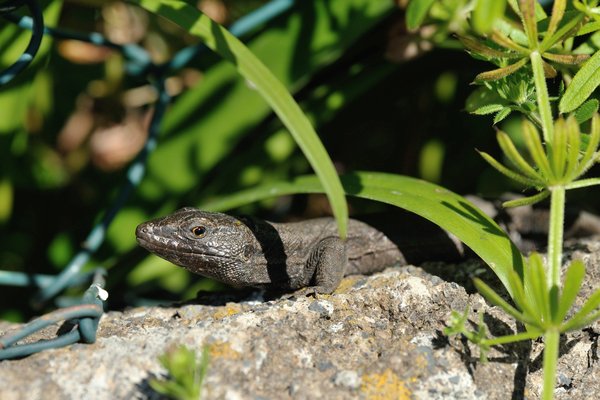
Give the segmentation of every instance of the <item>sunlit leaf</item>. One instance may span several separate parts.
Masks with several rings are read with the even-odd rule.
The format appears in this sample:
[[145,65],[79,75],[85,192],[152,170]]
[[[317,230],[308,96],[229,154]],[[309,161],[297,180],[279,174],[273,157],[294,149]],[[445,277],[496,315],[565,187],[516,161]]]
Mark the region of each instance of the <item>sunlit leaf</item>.
[[589,99],[580,106],[575,112],[575,117],[578,123],[581,124],[586,121],[592,118],[593,114],[597,112],[599,108],[600,102],[596,99]]
[[545,33],[545,37],[542,43],[542,46],[546,45],[549,41],[552,35],[555,33],[559,23],[563,18],[566,5],[566,0],[554,0],[552,11],[548,27]]
[[536,180],[541,180],[542,178],[536,170],[523,158],[514,145],[511,139],[506,133],[502,131],[498,131],[497,135],[497,140],[503,152],[510,162],[525,176],[531,179]]
[[581,287],[585,274],[585,264],[580,260],[575,260],[569,266],[565,274],[564,282],[559,304],[559,308],[554,322],[560,322],[564,319],[571,308]]
[[528,318],[539,323],[541,322],[540,318],[538,314],[534,308],[532,308],[532,299],[528,298],[524,289],[523,283],[516,271],[511,270],[508,275],[513,295],[513,299],[524,315]]
[[509,169],[500,163],[487,153],[483,152],[479,152],[486,162],[487,162],[499,172],[511,179],[512,179],[527,186],[538,186],[539,182],[530,178],[529,178]]
[[578,31],[580,25],[583,20],[583,14],[575,11],[568,11],[565,12],[562,20],[557,30],[547,41],[543,42],[544,46],[539,47],[541,51],[544,52],[554,44],[560,42],[574,34]]
[[598,290],[589,297],[579,311],[562,326],[561,330],[566,331],[579,328],[587,321],[590,314],[596,310],[600,305],[600,290]]
[[549,162],[547,158],[537,130],[533,124],[527,120],[522,120],[522,129],[524,140],[531,157],[534,161],[535,164],[541,173],[546,179],[550,178],[554,178]]
[[473,282],[480,294],[487,300],[494,305],[500,308],[513,317],[518,320],[529,324],[533,324],[536,322],[532,319],[527,317],[512,306],[501,297],[492,289],[479,278],[474,278]]
[[582,104],[600,84],[600,51],[598,51],[589,59],[575,75],[566,90],[559,103],[559,109],[561,113],[569,112],[574,110]]
[[550,159],[553,172],[556,177],[562,177],[566,169],[567,151],[567,141],[568,137],[567,130],[567,124],[561,117],[555,122],[554,135],[552,143]]
[[528,205],[532,205],[541,201],[548,197],[551,193],[547,190],[544,190],[534,195],[504,202],[503,201],[502,206],[506,208],[517,207]]
[[537,22],[535,14],[535,0],[519,0],[519,8],[520,8],[523,25],[525,29],[525,32],[528,38],[530,48],[535,49],[538,43]]
[[566,124],[568,146],[566,151],[567,155],[567,165],[565,173],[566,180],[570,181],[576,178],[577,168],[579,164],[579,160],[581,141],[581,136],[579,128],[579,124],[575,117],[572,116],[567,119]]
[[486,115],[496,113],[504,109],[504,105],[498,104],[488,104],[471,111],[472,114],[479,115]]
[[493,124],[496,125],[502,121],[506,118],[511,114],[512,110],[510,107],[505,107],[495,115],[493,120]]
[[531,289],[536,310],[539,310],[545,322],[550,321],[549,292],[547,283],[548,283],[543,261],[541,257],[538,253],[532,253],[529,259],[525,274],[525,285]]

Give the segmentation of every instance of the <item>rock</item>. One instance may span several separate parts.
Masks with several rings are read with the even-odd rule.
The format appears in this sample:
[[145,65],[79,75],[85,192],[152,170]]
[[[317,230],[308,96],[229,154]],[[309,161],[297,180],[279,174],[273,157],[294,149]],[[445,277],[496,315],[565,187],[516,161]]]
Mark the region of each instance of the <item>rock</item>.
[[[103,399],[160,398],[149,386],[149,380],[166,374],[157,357],[172,345],[182,345],[199,350],[208,345],[210,353],[209,370],[202,389],[204,399],[353,399],[357,398],[408,399],[474,399],[539,398],[542,384],[541,341],[524,342],[492,348],[488,363],[479,362],[479,350],[459,337],[446,337],[443,332],[452,310],[462,311],[470,306],[470,321],[476,322],[481,311],[490,332],[495,335],[515,333],[518,328],[511,318],[456,282],[448,281],[448,274],[433,275],[417,267],[393,268],[368,277],[347,277],[334,294],[315,297],[291,297],[265,301],[258,292],[239,294],[236,300],[222,305],[220,294],[203,295],[197,302],[175,307],[145,307],[107,313],[101,319],[96,344],[80,344],[36,354],[24,359],[0,362],[0,399]],[[562,336],[555,395],[557,399],[579,399],[600,398],[600,372],[597,341],[600,328],[598,323],[587,329]],[[600,239],[574,241],[565,256],[585,259],[588,264],[588,276],[594,279],[585,282],[584,291],[588,296],[600,277]],[[480,271],[485,267],[475,261],[446,266],[447,270]],[[42,332],[41,337],[54,337],[55,327]],[[0,327],[2,333],[17,327],[3,322]],[[443,271],[437,263],[430,271]]]

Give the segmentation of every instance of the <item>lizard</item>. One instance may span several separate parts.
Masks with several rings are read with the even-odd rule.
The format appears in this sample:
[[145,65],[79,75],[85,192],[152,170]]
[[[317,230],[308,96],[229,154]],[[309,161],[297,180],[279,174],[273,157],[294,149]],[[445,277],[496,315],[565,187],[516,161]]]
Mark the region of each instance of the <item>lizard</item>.
[[[318,294],[329,294],[335,290],[345,275],[370,274],[395,265],[419,264],[425,261],[457,261],[464,257],[465,249],[457,238],[426,220],[405,211],[398,217],[385,216],[369,223],[350,218],[348,225],[348,234],[346,240],[339,239],[336,221],[331,216],[296,222],[280,223],[270,222],[254,217],[240,217],[186,207],[169,215],[142,223],[136,229],[136,238],[140,246],[161,257],[190,271],[235,287],[251,287],[277,291],[292,291],[304,288]],[[579,213],[571,224],[571,228],[579,226],[578,235],[600,234],[600,218],[588,213]],[[531,230],[539,230],[539,212],[544,218],[544,211],[537,212],[532,209],[520,220],[531,220]],[[531,244],[524,240],[521,248],[530,249]],[[499,214],[493,207],[489,213]],[[520,226],[521,231],[527,231],[526,227]]]

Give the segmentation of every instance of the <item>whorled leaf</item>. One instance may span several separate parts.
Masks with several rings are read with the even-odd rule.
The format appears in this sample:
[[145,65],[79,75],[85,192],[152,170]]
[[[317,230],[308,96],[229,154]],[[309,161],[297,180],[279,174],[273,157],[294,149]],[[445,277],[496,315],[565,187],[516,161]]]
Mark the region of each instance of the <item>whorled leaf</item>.
[[586,54],[559,54],[547,52],[543,53],[544,58],[561,64],[576,65],[588,60],[590,56]]
[[600,102],[596,99],[589,99],[580,106],[579,106],[575,112],[575,117],[578,123],[580,124],[592,118],[592,116],[599,110]]
[[575,75],[566,90],[559,103],[559,111],[562,113],[566,113],[574,110],[587,100],[592,93],[600,84],[600,51],[597,51],[582,67]]
[[524,58],[508,66],[493,70],[484,72],[479,74],[474,78],[476,82],[497,80],[502,78],[515,72],[527,64],[528,60],[527,58]]
[[479,40],[469,36],[457,36],[466,49],[478,55],[483,56],[489,58],[517,58],[522,56],[517,53],[504,51],[495,49],[486,45]]
[[494,125],[496,125],[505,119],[510,115],[513,110],[509,107],[505,107],[497,113],[494,117],[493,122]]
[[559,304],[559,308],[554,322],[558,323],[562,322],[573,305],[581,287],[585,274],[585,264],[580,260],[576,260],[571,263],[566,272],[562,291]]

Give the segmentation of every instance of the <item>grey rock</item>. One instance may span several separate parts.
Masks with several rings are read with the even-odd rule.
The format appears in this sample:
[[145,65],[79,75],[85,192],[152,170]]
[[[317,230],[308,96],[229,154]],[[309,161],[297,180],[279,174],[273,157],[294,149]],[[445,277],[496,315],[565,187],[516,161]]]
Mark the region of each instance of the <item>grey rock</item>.
[[[0,399],[155,399],[160,397],[150,389],[149,380],[166,374],[156,358],[171,346],[182,344],[194,349],[209,346],[211,359],[203,390],[205,399],[352,399],[359,398],[474,399],[539,398],[542,384],[542,341],[526,342],[494,348],[488,353],[489,363],[479,363],[479,350],[459,337],[447,337],[442,333],[452,310],[462,311],[469,305],[471,321],[478,322],[478,312],[484,313],[488,329],[495,334],[509,334],[517,331],[517,325],[500,310],[487,304],[478,294],[464,290],[473,273],[488,279],[481,263],[469,261],[458,265],[429,264],[423,267],[439,276],[416,267],[392,268],[373,276],[348,276],[333,295],[289,298],[265,301],[262,296],[242,297],[220,306],[220,294],[204,295],[198,302],[176,307],[146,307],[108,313],[101,318],[97,343],[42,352],[24,359],[0,362]],[[555,395],[557,399],[579,399],[600,398],[600,358],[598,354],[599,324],[562,336]],[[583,258],[588,266],[583,296],[577,299],[578,307],[600,284],[600,238],[571,241],[564,258]],[[34,339],[54,337],[58,327],[47,329]],[[15,329],[17,325],[0,323],[0,334]],[[453,270],[464,272],[458,277],[445,272]]]
[[334,378],[334,385],[344,387],[350,389],[358,389],[361,384],[361,379],[357,371],[349,370],[344,370],[337,373]]

